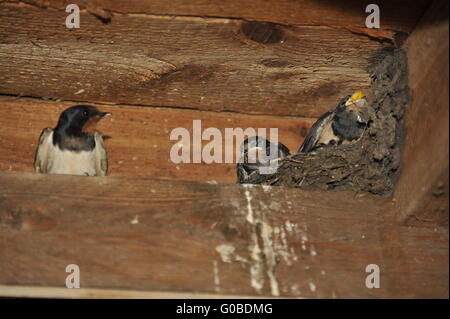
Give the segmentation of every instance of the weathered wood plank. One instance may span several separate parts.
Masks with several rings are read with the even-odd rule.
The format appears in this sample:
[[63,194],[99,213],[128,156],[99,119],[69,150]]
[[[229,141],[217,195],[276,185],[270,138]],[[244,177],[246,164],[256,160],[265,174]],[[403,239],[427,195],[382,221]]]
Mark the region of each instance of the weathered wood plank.
[[317,117],[336,105],[340,98],[358,89],[369,89],[370,77],[366,70],[369,60],[383,45],[378,42],[342,29],[322,26],[307,26],[291,27],[226,19],[204,19],[187,17],[143,16],[117,16],[112,23],[104,24],[88,13],[81,13],[82,25],[80,29],[67,29],[64,24],[66,13],[62,11],[2,3],[0,10],[0,93],[71,100],[158,106],[171,106],[207,110],[309,117]]
[[71,289],[56,287],[17,286],[5,285],[0,285],[0,296],[5,296],[17,298],[65,298],[88,299],[246,299],[250,298],[252,299],[259,298],[254,295],[223,295],[215,293],[207,293],[209,294],[186,292],[172,292],[150,291],[125,290],[113,289],[85,288]]
[[412,102],[407,113],[406,122],[406,135],[403,153],[403,165],[396,192],[396,197],[400,220],[404,221],[411,218],[421,221],[448,223],[448,190],[449,146],[449,61],[449,42],[448,1],[436,1],[434,6],[429,11],[408,40],[406,46],[409,63],[409,84],[411,88]]
[[[200,182],[215,181],[219,183],[235,183],[237,179],[235,170],[236,164],[230,163],[182,163],[176,164],[170,161],[170,152],[172,147],[180,141],[175,140],[171,141],[170,136],[172,130],[179,127],[185,128],[191,133],[191,153],[201,155],[202,149],[194,148],[192,144],[193,132],[193,120],[202,120],[202,130],[212,127],[219,129],[222,134],[222,160],[224,157],[226,144],[224,139],[226,128],[267,128],[267,135],[270,128],[278,128],[279,140],[295,152],[315,119],[243,115],[235,113],[220,113],[178,109],[133,107],[129,106],[110,106],[96,105],[101,109],[112,111],[112,116],[100,122],[98,129],[108,136],[106,144],[109,155],[109,176],[150,177],[168,179],[196,181]],[[7,97],[3,96],[0,100],[0,170],[34,172],[33,162],[39,136],[43,128],[56,126],[60,112],[75,103],[60,103],[35,99]],[[203,141],[203,147],[210,141]]]
[[[291,25],[325,25],[329,26],[357,28],[361,30],[365,29],[365,19],[368,14],[364,10],[371,1],[351,0],[332,1],[328,0],[303,0],[291,1],[287,0],[269,1],[260,0],[246,1],[233,0],[223,1],[215,0],[211,1],[197,0],[175,0],[170,2],[159,0],[134,0],[123,2],[111,0],[80,0],[76,2],[81,8],[104,17],[108,17],[115,13],[129,14],[130,13],[193,16],[226,17],[269,22]],[[429,1],[425,0],[417,1],[412,5],[407,0],[393,1],[381,0],[377,2],[381,10],[381,27],[378,31],[384,32],[389,30],[408,32],[412,30],[424,11]],[[28,0],[26,3],[45,8],[49,7],[64,10],[71,0]],[[16,0],[7,0],[7,2],[21,2]]]
[[[238,185],[213,185],[140,179],[72,177],[0,172],[0,285],[9,285],[65,287],[65,265],[74,263],[80,266],[81,284],[84,288],[102,288],[181,292],[188,292],[299,297],[425,297],[448,298],[448,230],[404,227],[394,224],[390,203],[373,197],[331,192],[309,192],[280,188],[249,187]],[[366,268],[367,264],[378,264],[381,269],[381,286],[378,290],[365,288]]]

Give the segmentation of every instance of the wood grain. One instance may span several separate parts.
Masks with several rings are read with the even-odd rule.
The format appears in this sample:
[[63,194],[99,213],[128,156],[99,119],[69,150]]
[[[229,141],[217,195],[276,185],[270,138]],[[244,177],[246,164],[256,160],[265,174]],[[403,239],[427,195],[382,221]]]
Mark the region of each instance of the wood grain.
[[411,218],[424,221],[429,221],[433,226],[436,222],[444,224],[448,223],[448,196],[449,142],[449,77],[448,68],[449,44],[448,37],[449,29],[447,1],[435,1],[433,6],[423,19],[406,43],[409,65],[409,84],[411,88],[412,102],[409,108],[406,119],[406,135],[403,153],[403,164],[400,177],[396,191],[396,196],[399,213],[399,219],[403,222]]
[[[225,148],[228,144],[225,140],[225,128],[236,128],[267,128],[268,135],[270,128],[278,128],[278,139],[294,152],[301,143],[314,119],[286,117],[241,115],[236,113],[220,113],[178,109],[158,108],[147,108],[127,106],[97,105],[99,109],[111,112],[112,116],[100,121],[98,128],[103,134],[110,137],[105,142],[109,157],[109,176],[148,177],[177,180],[185,180],[203,182],[235,183],[237,179],[235,170],[236,162],[230,163],[174,163],[170,160],[170,151],[180,140],[170,140],[170,133],[176,128],[186,128],[191,134],[191,161],[194,153],[200,155],[203,148],[194,148],[193,142],[193,120],[201,120],[202,130],[212,127],[219,129],[222,135],[222,159],[224,160]],[[0,100],[0,170],[34,172],[33,162],[40,132],[46,127],[55,127],[61,111],[77,103],[47,101],[35,99],[7,97],[3,96]],[[203,147],[210,142],[206,140],[201,143]]]
[[[93,299],[250,299],[258,299],[258,297],[254,295],[223,295],[216,293],[209,293],[205,294],[201,293],[183,292],[142,291],[126,289],[110,289],[88,288],[71,289],[55,287],[14,286],[10,285],[0,285],[0,296],[6,296],[16,298],[48,298],[52,299],[56,298]],[[260,297],[264,298],[268,297]]]
[[342,29],[323,26],[307,26],[289,27],[268,23],[225,19],[131,15],[115,17],[113,22],[105,24],[88,13],[81,13],[81,29],[67,29],[64,24],[66,13],[61,11],[14,4],[2,3],[0,8],[0,93],[70,100],[148,106],[164,106],[219,111],[228,111],[251,114],[266,114],[309,117],[315,118],[334,107],[341,98],[359,89],[367,90],[370,86],[370,77],[366,70],[369,60],[384,44]]
[[[275,2],[260,0],[247,1],[233,0],[222,1],[216,0],[211,1],[197,0],[174,0],[169,2],[160,0],[134,0],[123,2],[111,0],[80,0],[76,2],[81,8],[103,17],[110,16],[116,13],[127,14],[133,13],[163,15],[171,15],[236,18],[257,21],[263,21],[291,25],[323,25],[337,27],[347,27],[370,30],[365,28],[365,20],[368,14],[364,10],[371,1],[349,0],[334,1],[330,0],[279,0]],[[429,3],[425,0],[417,1],[411,6],[409,1],[403,0],[390,1],[380,0],[376,2],[381,10],[381,27],[378,31],[384,32],[392,30],[406,32],[411,32]],[[62,11],[69,4],[71,0],[29,0],[23,2],[44,8],[56,8]],[[9,2],[22,2],[14,0]]]
[[[74,263],[80,266],[81,286],[85,288],[126,289],[149,291],[211,293],[270,296],[340,298],[448,297],[448,229],[404,228],[393,223],[392,204],[378,198],[331,192],[309,192],[277,187],[269,188],[234,185],[211,185],[196,183],[105,177],[76,177],[0,172],[0,285],[64,287],[66,265]],[[366,268],[367,264],[378,264],[381,269],[381,286],[378,290],[365,288]]]

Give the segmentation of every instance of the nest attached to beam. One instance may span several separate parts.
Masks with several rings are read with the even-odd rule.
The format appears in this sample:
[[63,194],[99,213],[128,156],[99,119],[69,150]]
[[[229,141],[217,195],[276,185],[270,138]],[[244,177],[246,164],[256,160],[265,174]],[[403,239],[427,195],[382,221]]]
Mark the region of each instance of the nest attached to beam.
[[372,78],[372,90],[368,96],[369,108],[369,123],[361,138],[349,144],[344,144],[325,147],[312,153],[295,154],[281,160],[277,172],[271,175],[252,174],[246,183],[295,187],[305,189],[337,190],[344,191],[365,192],[390,195],[394,188],[396,173],[400,167],[401,149],[404,128],[403,121],[405,110],[410,98],[408,83],[407,60],[405,53],[401,49],[385,48],[375,54],[369,64],[368,70]]

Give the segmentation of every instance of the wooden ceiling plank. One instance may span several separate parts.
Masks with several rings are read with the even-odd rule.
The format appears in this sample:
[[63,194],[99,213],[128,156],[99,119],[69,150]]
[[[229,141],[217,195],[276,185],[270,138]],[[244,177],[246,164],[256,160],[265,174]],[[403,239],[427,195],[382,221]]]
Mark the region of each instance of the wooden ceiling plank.
[[358,89],[367,90],[371,83],[367,68],[369,61],[383,45],[377,41],[337,28],[314,26],[289,27],[270,24],[223,19],[179,17],[116,16],[113,22],[105,24],[88,13],[81,13],[81,28],[68,30],[64,24],[66,12],[2,3],[0,10],[0,94],[8,94],[69,100],[149,106],[161,106],[218,111],[230,111],[242,113],[310,117],[318,117],[335,106],[340,99]]
[[[235,0],[222,1],[218,0],[209,1],[199,0],[174,0],[169,2],[161,0],[134,0],[123,2],[112,0],[80,0],[76,2],[80,7],[100,16],[109,16],[113,13],[182,16],[219,17],[271,22],[289,25],[321,25],[339,27],[357,28],[361,29],[365,28],[365,21],[368,14],[365,10],[370,1],[350,0],[333,1],[329,0],[279,0],[275,2],[260,0],[245,1]],[[379,0],[376,4],[380,7],[382,19],[381,28],[377,31],[391,30],[405,32],[411,32],[417,22],[429,4],[428,0],[415,1],[413,6],[406,0]],[[53,8],[64,10],[68,4],[73,3],[69,0],[29,0],[25,3],[44,8]],[[6,2],[21,2],[16,0],[10,0]]]

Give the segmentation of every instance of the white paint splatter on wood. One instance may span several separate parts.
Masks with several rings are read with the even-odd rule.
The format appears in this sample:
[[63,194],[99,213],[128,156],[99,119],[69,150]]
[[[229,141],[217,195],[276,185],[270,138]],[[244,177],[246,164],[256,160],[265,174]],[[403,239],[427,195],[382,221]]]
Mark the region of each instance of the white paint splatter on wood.
[[234,253],[235,249],[235,247],[231,245],[225,244],[221,244],[223,245],[219,245],[216,247],[216,251],[220,254],[222,261],[226,263],[231,263],[232,259],[232,254]]
[[251,202],[252,198],[249,191],[247,190],[246,189],[245,194],[247,202],[247,214],[246,218],[249,223],[253,225],[254,225],[253,209],[251,205]]
[[134,225],[134,224],[138,224],[139,222],[138,215],[135,215],[134,219],[129,222]]
[[[251,189],[255,185],[247,184],[243,185],[246,203],[245,220],[250,224],[250,243],[248,249],[250,255],[249,259],[242,257],[237,254],[234,246],[227,244],[223,244],[216,247],[216,251],[220,254],[222,261],[226,263],[230,263],[234,261],[239,262],[244,267],[249,267],[250,275],[250,283],[257,293],[262,293],[267,278],[270,287],[270,291],[273,296],[279,296],[281,288],[276,277],[276,268],[281,259],[289,266],[293,266],[294,261],[298,260],[293,247],[290,247],[288,240],[288,235],[297,238],[300,234],[297,228],[298,226],[288,221],[283,221],[280,226],[271,226],[267,221],[263,211],[267,211],[269,215],[271,210],[279,210],[283,207],[276,200],[272,201],[269,206],[257,202],[258,207],[255,207],[253,198],[251,194]],[[237,210],[241,211],[243,207],[238,201],[234,200],[230,204]],[[299,291],[298,286],[285,286],[283,291]],[[306,234],[302,234],[301,241],[304,246],[308,239]],[[272,188],[265,187],[264,192],[268,191]]]
[[266,257],[267,274],[269,278],[270,282],[271,292],[273,296],[280,296],[279,290],[278,283],[276,278],[274,272],[276,265],[276,255],[273,248],[273,243],[271,237],[273,231],[271,227],[266,222],[262,222],[261,235],[263,241],[265,257]]
[[220,284],[219,269],[217,260],[214,260],[213,262],[213,266],[214,284],[215,290],[216,292],[220,292]]

